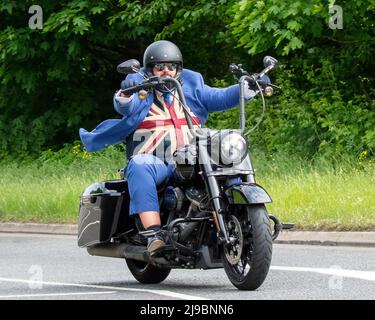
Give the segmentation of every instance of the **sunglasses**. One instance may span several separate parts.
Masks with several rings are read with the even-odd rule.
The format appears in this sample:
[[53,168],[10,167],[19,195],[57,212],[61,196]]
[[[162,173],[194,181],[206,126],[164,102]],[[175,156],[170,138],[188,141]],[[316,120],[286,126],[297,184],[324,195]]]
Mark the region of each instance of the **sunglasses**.
[[178,65],[177,63],[158,63],[153,66],[153,69],[154,67],[157,71],[161,71],[164,70],[165,67],[167,67],[169,71],[173,71],[177,69]]

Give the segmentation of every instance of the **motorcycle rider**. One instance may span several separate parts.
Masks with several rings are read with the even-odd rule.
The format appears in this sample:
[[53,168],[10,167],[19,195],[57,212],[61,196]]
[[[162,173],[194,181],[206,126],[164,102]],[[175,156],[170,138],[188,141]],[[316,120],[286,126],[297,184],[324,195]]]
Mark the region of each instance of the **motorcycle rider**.
[[[151,253],[165,245],[165,240],[160,232],[161,226],[160,212],[157,189],[173,176],[173,167],[172,155],[175,150],[189,143],[189,134],[186,120],[175,89],[171,86],[167,87],[161,86],[147,95],[146,99],[142,99],[136,94],[127,97],[119,91],[114,94],[114,107],[117,112],[124,116],[121,120],[106,120],[98,126],[90,133],[81,128],[80,133],[81,140],[88,151],[97,151],[111,144],[126,142],[126,152],[128,163],[125,171],[130,197],[129,215],[138,215],[145,230],[149,230],[148,251]],[[235,84],[226,88],[212,88],[205,84],[201,74],[183,67],[183,57],[178,47],[170,41],[161,40],[154,42],[148,46],[144,53],[142,71],[149,76],[168,77],[173,77],[182,83],[182,87],[189,110],[194,120],[193,125],[202,125],[206,120],[209,112],[226,110],[239,105],[239,85]],[[144,80],[140,74],[129,74],[121,84],[122,90],[131,87]],[[244,93],[247,100],[256,95],[255,89],[249,83],[245,88]]]

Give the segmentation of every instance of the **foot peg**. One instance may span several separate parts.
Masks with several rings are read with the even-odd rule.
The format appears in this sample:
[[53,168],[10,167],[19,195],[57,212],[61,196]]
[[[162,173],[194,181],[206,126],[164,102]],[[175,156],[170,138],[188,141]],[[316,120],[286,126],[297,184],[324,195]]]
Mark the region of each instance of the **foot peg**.
[[294,228],[294,224],[290,223],[282,223],[282,229],[284,230],[288,230]]
[[272,239],[274,242],[277,238],[280,232],[280,231],[285,230],[292,229],[294,226],[294,224],[290,223],[281,223],[277,217],[271,214],[269,214],[269,219],[273,221],[274,223],[274,231],[272,235]]

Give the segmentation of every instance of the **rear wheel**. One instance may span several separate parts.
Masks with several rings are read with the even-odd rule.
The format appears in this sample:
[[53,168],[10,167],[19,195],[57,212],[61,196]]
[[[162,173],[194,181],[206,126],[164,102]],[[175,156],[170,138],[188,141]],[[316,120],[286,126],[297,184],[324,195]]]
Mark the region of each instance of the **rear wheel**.
[[229,245],[224,245],[223,250],[223,263],[225,271],[229,279],[234,286],[241,290],[255,290],[263,283],[268,273],[271,262],[272,254],[272,236],[268,214],[264,205],[251,205],[247,206],[238,206],[233,208],[232,215],[228,216],[226,222],[229,236],[232,241]]
[[131,259],[125,259],[128,267],[130,271],[135,278],[137,280],[141,283],[146,284],[156,284],[161,282],[165,280],[168,276],[171,270],[170,268],[160,268],[150,264],[150,263],[135,260]]

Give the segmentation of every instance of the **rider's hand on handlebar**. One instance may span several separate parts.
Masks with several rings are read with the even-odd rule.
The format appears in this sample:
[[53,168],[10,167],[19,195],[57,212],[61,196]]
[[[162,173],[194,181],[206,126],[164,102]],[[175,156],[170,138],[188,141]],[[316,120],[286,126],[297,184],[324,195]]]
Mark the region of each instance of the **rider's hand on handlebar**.
[[[249,80],[245,80],[245,86],[244,91],[245,99],[249,99],[252,98],[259,93],[259,89],[255,81],[256,77],[257,79],[257,74],[254,74],[254,79],[253,81]],[[261,88],[264,89],[267,85],[271,83],[271,81],[269,77],[265,75],[262,78],[257,80],[258,83]]]
[[256,78],[259,85],[260,85],[260,87],[264,88],[268,85],[271,84],[271,80],[270,79],[267,75],[263,75],[260,79],[257,79],[258,78],[258,74],[254,74],[254,80],[252,81],[247,81],[250,90],[259,90],[259,89],[256,83],[255,84],[255,80]]
[[[121,82],[121,89],[124,90],[138,85],[139,83],[133,80],[129,79],[126,79]],[[122,93],[120,93],[120,96],[123,97],[130,97]]]
[[131,87],[133,87],[139,84],[139,83],[133,80],[129,79],[126,79],[121,82],[121,89],[127,89]]
[[[246,100],[248,100],[254,97],[258,92],[254,87],[249,81],[245,80],[244,92],[244,96]],[[254,82],[255,87],[256,87],[255,83]]]
[[266,87],[270,84],[271,84],[271,80],[270,79],[267,75],[263,75],[259,81],[258,79],[258,83],[259,83],[261,87],[265,88]]

